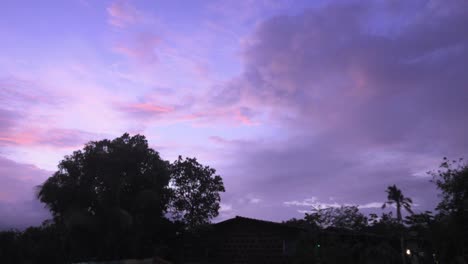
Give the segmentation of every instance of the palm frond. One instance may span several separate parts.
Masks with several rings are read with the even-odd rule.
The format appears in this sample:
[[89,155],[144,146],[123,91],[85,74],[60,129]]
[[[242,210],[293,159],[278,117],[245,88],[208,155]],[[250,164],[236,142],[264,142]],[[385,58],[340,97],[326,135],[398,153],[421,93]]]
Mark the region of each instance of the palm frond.
[[411,205],[407,204],[404,204],[403,206],[407,212],[410,212],[408,213],[413,214],[413,212],[411,208]]

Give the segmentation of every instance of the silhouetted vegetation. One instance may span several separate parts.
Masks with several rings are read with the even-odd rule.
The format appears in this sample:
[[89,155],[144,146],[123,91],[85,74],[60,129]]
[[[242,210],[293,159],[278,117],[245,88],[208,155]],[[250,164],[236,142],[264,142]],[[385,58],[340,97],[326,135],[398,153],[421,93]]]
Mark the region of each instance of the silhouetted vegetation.
[[[298,250],[297,263],[406,263],[468,263],[468,165],[461,160],[457,161],[450,161],[445,157],[438,171],[429,172],[441,193],[441,201],[436,208],[436,215],[429,211],[414,214],[411,208],[412,200],[406,196],[394,185],[387,188],[387,200],[382,207],[389,205],[394,206],[396,210],[396,218],[391,212],[378,215],[373,213],[365,216],[359,212],[356,206],[343,206],[339,208],[313,208],[311,213],[306,213],[303,219],[292,219],[283,223],[304,228],[310,231],[300,244],[303,248]],[[403,218],[402,209],[406,210],[407,216]],[[312,244],[316,245],[315,249],[311,250]]]
[[[90,142],[83,148],[64,158],[58,165],[58,170],[42,185],[38,187],[37,197],[50,209],[52,219],[44,222],[41,226],[28,228],[23,231],[12,230],[0,232],[0,258],[3,263],[69,263],[81,261],[152,257],[157,255],[176,262],[180,261],[188,236],[192,241],[203,240],[211,219],[217,216],[220,206],[220,192],[224,192],[223,181],[213,168],[201,164],[194,158],[179,158],[172,163],[161,159],[158,153],[149,147],[144,136],[125,134],[117,139]],[[391,212],[365,215],[355,206],[347,206],[324,208],[314,208],[302,218],[288,220],[283,224],[298,227],[304,231],[298,241],[294,242],[295,249],[291,259],[293,263],[413,263],[450,263],[467,263],[468,229],[468,166],[461,160],[452,162],[445,158],[439,170],[429,172],[441,193],[441,200],[434,213],[430,212],[414,213],[411,208],[412,200],[404,195],[396,185],[390,186],[386,189],[387,199],[382,208],[390,205],[396,209],[396,216]]]
[[225,191],[221,177],[215,174],[215,170],[207,166],[202,166],[195,158],[183,160],[181,157],[173,163],[161,159],[158,153],[149,147],[146,138],[140,135],[132,136],[125,134],[117,139],[90,142],[83,148],[64,158],[58,165],[58,170],[42,185],[38,187],[38,198],[49,208],[53,218],[39,227],[31,227],[22,232],[14,231],[7,231],[0,234],[1,251],[0,259],[10,259],[5,263],[65,263],[89,260],[105,260],[152,256],[156,253],[170,257],[176,241],[178,233],[201,224],[209,223],[210,219],[218,215],[220,197],[219,192]]

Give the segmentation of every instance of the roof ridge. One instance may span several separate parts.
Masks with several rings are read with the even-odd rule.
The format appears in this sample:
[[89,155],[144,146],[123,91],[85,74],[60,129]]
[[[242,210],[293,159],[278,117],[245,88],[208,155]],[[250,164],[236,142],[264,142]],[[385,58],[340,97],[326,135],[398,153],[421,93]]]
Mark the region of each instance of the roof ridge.
[[215,225],[223,224],[231,222],[235,220],[241,220],[252,221],[254,222],[268,224],[272,225],[281,226],[282,228],[286,228],[301,229],[301,230],[305,229],[297,226],[290,225],[286,223],[282,222],[275,222],[271,221],[252,218],[241,216],[236,215],[235,217],[228,219],[225,220],[221,222],[216,223]]

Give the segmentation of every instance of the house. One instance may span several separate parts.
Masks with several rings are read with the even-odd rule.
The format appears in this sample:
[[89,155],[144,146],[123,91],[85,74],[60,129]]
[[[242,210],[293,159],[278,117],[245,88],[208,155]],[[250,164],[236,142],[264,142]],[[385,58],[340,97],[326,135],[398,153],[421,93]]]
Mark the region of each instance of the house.
[[295,253],[297,244],[301,235],[306,231],[302,228],[290,226],[285,224],[243,217],[237,216],[235,218],[229,219],[222,222],[211,225],[210,228],[196,238],[190,239],[185,248],[185,263],[199,263],[290,263],[292,257]]

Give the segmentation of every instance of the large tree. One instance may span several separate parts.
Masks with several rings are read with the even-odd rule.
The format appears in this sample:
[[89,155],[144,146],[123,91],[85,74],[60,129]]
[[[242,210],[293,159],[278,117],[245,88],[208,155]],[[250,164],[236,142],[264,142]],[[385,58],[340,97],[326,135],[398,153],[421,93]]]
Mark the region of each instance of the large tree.
[[156,151],[150,148],[145,136],[124,134],[123,136],[111,140],[91,141],[83,148],[64,158],[58,165],[58,170],[38,188],[38,197],[50,210],[53,216],[54,223],[63,227],[68,238],[67,247],[73,260],[86,260],[92,258],[105,259],[140,256],[152,254],[155,246],[160,245],[165,247],[168,240],[173,240],[177,229],[166,217],[168,210],[182,217],[183,223],[191,227],[208,222],[218,214],[220,198],[219,192],[225,191],[220,175],[214,175],[215,169],[199,164],[195,159],[178,160],[172,164],[162,159]]
[[[146,138],[140,135],[132,136],[126,134],[113,140],[90,141],[82,150],[75,151],[72,155],[67,156],[58,164],[58,171],[39,188],[38,197],[50,210],[56,223],[64,224],[69,232],[72,251],[70,254],[80,256],[96,256],[104,258],[119,257],[131,248],[132,240],[147,241],[149,245],[161,229],[159,224],[163,222],[163,214],[167,206],[170,192],[168,186],[170,176],[169,163],[161,159],[158,153],[149,147]],[[92,243],[101,243],[102,250],[98,252],[93,248]]]
[[461,259],[464,259],[465,263],[468,262],[468,169],[468,164],[463,159],[455,160],[451,160],[444,158],[439,170],[428,173],[433,176],[433,181],[441,192],[440,196],[442,199],[436,208],[438,212],[436,216],[436,227],[433,233],[437,234],[434,241],[438,250],[438,254],[441,262],[447,262],[458,261],[462,264]]
[[54,217],[61,218],[65,216],[69,210],[82,210],[91,215],[96,215],[102,213],[110,208],[118,208],[124,210],[132,215],[136,215],[138,210],[147,205],[140,202],[140,197],[152,196],[144,201],[154,200],[151,210],[161,216],[169,197],[168,184],[170,177],[168,162],[162,160],[157,152],[150,148],[144,136],[138,135],[132,137],[127,134],[122,136],[113,140],[94,141],[87,143],[83,150],[74,151],[72,155],[67,156],[58,164],[58,171],[39,188],[38,196],[41,202],[45,203],[51,211]]

